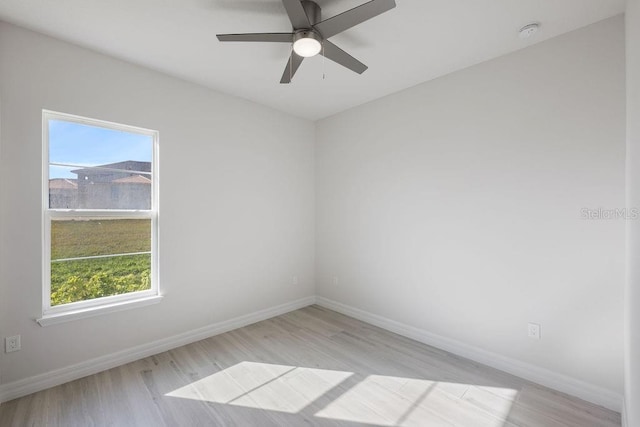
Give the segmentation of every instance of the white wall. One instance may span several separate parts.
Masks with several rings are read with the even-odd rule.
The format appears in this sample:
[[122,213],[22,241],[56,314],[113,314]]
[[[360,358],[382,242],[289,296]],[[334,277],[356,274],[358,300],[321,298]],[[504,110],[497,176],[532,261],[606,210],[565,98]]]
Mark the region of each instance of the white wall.
[[[624,208],[625,116],[624,18],[616,17],[537,45],[412,88],[320,121],[317,125],[316,160],[316,274],[318,295],[418,328],[565,375],[617,393],[623,392],[623,301],[625,224],[623,220],[581,220],[581,208]],[[542,324],[542,340],[527,339],[528,321]]]
[[[22,351],[0,356],[1,382],[7,383],[238,316],[314,294],[314,248],[313,123],[213,91],[0,22],[0,95],[1,99],[0,192],[0,336],[22,334]],[[166,298],[158,305],[42,328],[33,320],[41,315],[41,112],[43,108],[159,130],[160,134],[160,270],[162,291]],[[298,275],[300,285],[292,285],[293,275]]]
[[[627,426],[631,427],[640,425],[640,221],[629,221],[627,229],[627,284],[625,298],[626,307],[625,326],[626,337],[625,358],[625,405]],[[626,45],[627,107],[627,207],[632,208],[640,208],[640,0],[627,0],[626,23]]]

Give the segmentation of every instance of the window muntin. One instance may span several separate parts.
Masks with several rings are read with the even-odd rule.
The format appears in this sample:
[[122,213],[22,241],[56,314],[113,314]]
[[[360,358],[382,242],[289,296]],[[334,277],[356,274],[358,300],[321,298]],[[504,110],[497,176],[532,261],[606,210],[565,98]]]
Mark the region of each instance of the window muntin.
[[158,295],[157,264],[157,132],[54,112],[43,111],[44,166],[44,279],[43,314],[54,313]]

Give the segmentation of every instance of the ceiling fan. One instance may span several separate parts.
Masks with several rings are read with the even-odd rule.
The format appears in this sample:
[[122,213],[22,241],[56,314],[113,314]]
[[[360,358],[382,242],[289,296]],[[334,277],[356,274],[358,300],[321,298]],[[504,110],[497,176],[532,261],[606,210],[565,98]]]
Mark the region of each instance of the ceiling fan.
[[270,42],[293,43],[293,50],[283,73],[280,83],[290,83],[294,75],[305,58],[319,54],[359,74],[363,73],[368,67],[338,47],[327,39],[363,22],[383,13],[395,7],[395,0],[373,0],[323,21],[321,21],[321,9],[315,1],[305,0],[282,0],[294,31],[286,33],[255,33],[233,34],[218,34],[217,38],[222,42]]

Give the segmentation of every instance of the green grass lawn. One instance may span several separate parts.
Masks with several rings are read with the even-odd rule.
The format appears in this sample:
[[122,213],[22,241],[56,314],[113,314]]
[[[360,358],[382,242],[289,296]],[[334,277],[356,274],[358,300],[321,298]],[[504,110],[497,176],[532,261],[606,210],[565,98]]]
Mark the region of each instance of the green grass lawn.
[[[51,306],[56,305],[143,290],[150,288],[151,254],[140,254],[127,256],[51,262]],[[51,221],[51,260],[89,256],[151,251],[151,221],[147,219],[129,219],[123,220],[102,219],[89,221],[69,220],[61,220]]]
[[98,219],[94,220],[56,220],[51,223],[51,260],[57,259],[111,254],[141,252],[150,251],[151,243],[151,221],[147,219]]

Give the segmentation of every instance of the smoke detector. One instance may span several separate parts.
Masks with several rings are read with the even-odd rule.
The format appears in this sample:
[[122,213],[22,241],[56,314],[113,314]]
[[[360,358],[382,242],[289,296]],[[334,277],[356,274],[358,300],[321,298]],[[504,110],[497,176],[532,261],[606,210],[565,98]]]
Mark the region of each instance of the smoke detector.
[[540,24],[538,23],[531,23],[526,25],[519,30],[519,36],[521,39],[525,39],[530,37],[534,35],[539,30]]

